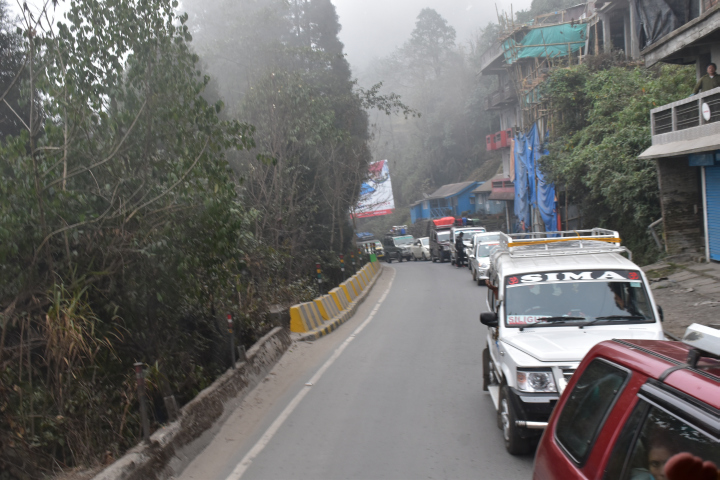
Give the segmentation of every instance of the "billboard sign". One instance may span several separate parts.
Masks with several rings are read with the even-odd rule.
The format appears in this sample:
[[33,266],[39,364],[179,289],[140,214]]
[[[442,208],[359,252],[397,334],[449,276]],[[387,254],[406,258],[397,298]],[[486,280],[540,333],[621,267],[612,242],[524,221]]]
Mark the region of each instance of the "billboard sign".
[[354,210],[354,216],[359,218],[378,216],[394,213],[394,201],[391,182],[387,160],[377,161],[369,165],[368,179],[361,185],[360,198]]

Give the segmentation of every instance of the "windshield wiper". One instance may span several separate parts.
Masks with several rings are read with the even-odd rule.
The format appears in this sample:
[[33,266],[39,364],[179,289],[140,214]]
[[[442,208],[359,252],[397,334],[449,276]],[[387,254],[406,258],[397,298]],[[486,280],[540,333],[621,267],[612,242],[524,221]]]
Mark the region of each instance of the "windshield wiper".
[[587,326],[590,326],[600,321],[627,320],[645,320],[646,318],[645,316],[637,315],[610,315],[608,316],[603,316],[597,317],[593,320],[584,324],[579,326],[581,329]]
[[534,324],[524,325],[520,327],[521,332],[525,328],[541,327],[545,324],[565,323],[565,321],[570,320],[585,320],[587,317],[563,316],[555,316],[551,317],[547,317],[539,319],[543,322]]
[[570,320],[585,320],[586,318],[587,317],[567,316],[554,316],[552,317],[548,317],[540,319],[544,322],[548,322],[553,323],[561,321]]

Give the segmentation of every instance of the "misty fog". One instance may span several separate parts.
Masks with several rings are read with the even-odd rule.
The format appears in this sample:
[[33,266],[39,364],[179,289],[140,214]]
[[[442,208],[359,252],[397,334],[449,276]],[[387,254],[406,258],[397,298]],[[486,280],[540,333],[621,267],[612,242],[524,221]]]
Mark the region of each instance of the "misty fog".
[[503,1],[481,0],[334,0],[342,29],[338,37],[344,44],[348,60],[354,69],[365,69],[373,58],[386,56],[406,41],[414,27],[417,15],[424,8],[432,8],[445,18],[457,30],[457,39],[459,43],[465,42],[481,28],[491,22],[497,23],[496,4],[498,10],[510,12],[511,2],[513,11],[528,9],[532,0]]

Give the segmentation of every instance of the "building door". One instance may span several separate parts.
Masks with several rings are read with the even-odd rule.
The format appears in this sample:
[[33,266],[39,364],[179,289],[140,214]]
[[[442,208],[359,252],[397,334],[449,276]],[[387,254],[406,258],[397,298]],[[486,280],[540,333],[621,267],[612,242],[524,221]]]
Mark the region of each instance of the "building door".
[[720,165],[713,167],[705,167],[706,198],[707,200],[707,219],[708,227],[707,231],[709,248],[709,253],[711,260],[720,261]]

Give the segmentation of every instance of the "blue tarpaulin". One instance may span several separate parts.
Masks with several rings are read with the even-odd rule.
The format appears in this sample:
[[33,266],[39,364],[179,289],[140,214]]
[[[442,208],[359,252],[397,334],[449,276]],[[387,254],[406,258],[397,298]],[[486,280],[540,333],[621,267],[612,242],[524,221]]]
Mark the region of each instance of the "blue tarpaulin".
[[514,186],[515,184],[515,191],[514,212],[519,222],[523,223],[529,231],[531,224],[531,213],[529,200],[530,198],[528,190],[529,189],[528,174],[524,158],[526,154],[526,149],[527,142],[524,135],[521,132],[516,139],[514,147],[515,177]]
[[548,155],[547,151],[542,149],[537,127],[533,126],[527,135],[518,135],[515,142],[515,213],[519,221],[524,221],[529,231],[532,227],[530,206],[537,208],[545,225],[546,231],[557,231],[558,217],[554,184],[546,181],[538,165],[538,161],[541,156]]

